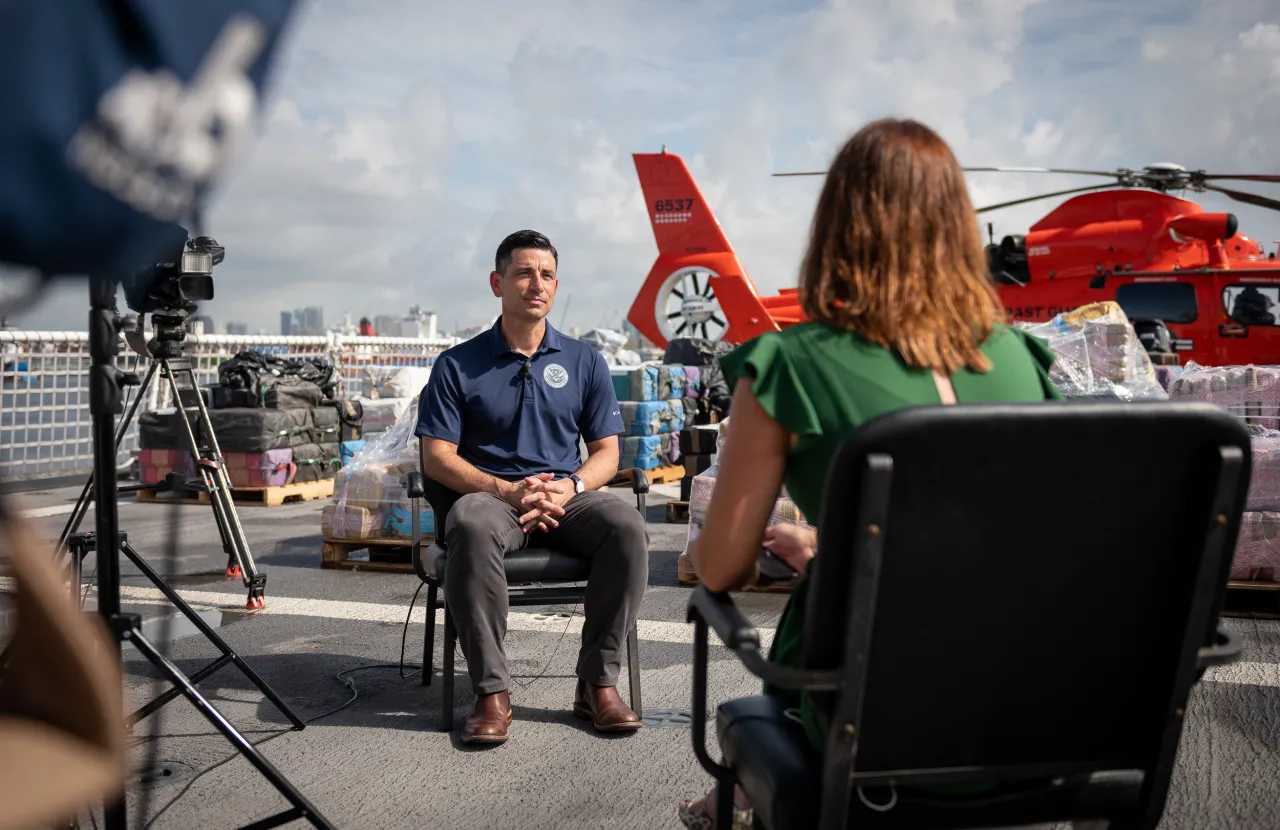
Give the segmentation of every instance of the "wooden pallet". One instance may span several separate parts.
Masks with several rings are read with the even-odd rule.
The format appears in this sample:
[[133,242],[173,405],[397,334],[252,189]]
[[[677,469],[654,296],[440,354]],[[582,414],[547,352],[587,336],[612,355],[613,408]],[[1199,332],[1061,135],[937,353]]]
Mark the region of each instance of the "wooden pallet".
[[1223,616],[1262,619],[1280,619],[1280,583],[1257,581],[1229,581],[1227,588],[1227,595],[1224,605]]
[[[410,546],[410,540],[402,538],[378,538],[358,540],[340,540],[325,538],[322,544],[321,567],[327,569],[363,570],[396,573],[413,573]],[[368,551],[368,559],[353,559],[350,555],[359,551]],[[421,535],[424,544],[431,544],[434,539],[433,534],[425,533]]]
[[[677,481],[685,477],[685,471],[683,465],[668,465],[644,471],[650,485],[667,483]],[[618,476],[611,482],[610,486],[631,483],[633,468],[628,468],[619,471]]]
[[[278,506],[284,504],[330,498],[333,494],[335,480],[331,478],[314,481],[295,483],[273,487],[245,488],[231,488],[232,501],[238,506]],[[138,503],[211,504],[210,493],[200,491],[177,491],[161,492],[153,490],[141,490],[136,492]]]
[[[798,582],[798,579],[784,582],[778,582],[748,585],[741,589],[742,592],[789,594]],[[699,585],[700,581],[690,567],[686,556],[682,554],[678,561],[678,569],[677,578],[679,584],[692,587]]]
[[666,503],[666,518],[668,523],[689,523],[690,519],[689,501],[670,501]]

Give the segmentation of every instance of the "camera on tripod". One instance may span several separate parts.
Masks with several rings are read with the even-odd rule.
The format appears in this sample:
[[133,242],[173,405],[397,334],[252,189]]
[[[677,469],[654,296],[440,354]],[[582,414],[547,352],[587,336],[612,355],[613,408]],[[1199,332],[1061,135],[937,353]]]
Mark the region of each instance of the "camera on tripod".
[[193,239],[188,237],[180,250],[166,261],[153,264],[137,271],[124,285],[126,302],[131,309],[141,314],[151,314],[155,336],[145,345],[152,356],[173,359],[181,358],[187,318],[195,311],[199,302],[211,300],[214,296],[213,267],[223,262],[226,249],[209,236],[198,236]]

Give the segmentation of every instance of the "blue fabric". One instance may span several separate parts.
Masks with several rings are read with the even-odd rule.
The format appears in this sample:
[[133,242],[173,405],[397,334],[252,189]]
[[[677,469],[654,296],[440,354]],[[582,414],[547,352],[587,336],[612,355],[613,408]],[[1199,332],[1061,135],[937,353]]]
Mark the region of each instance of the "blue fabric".
[[528,377],[520,373],[527,357],[509,348],[500,332],[501,317],[491,329],[442,353],[436,360],[428,384],[421,393],[415,435],[432,437],[458,444],[458,455],[484,473],[510,480],[549,471],[562,478],[581,468],[579,437],[589,443],[625,431],[609,370],[603,355],[585,343],[560,334],[548,324],[542,345],[528,361]]
[[[397,506],[390,509],[387,514],[387,518],[384,524],[384,529],[389,530],[398,536],[410,536],[412,532],[412,514],[411,510]],[[430,508],[422,508],[419,513],[419,533],[430,534],[435,534],[434,515]]]
[[340,442],[339,447],[341,462],[343,466],[348,465],[354,456],[363,450],[366,446],[366,441],[363,439]]
[[[238,120],[237,110],[247,102],[246,112],[261,112],[261,91],[282,31],[295,5],[295,0],[202,0],[198,3],[151,0],[0,0],[0,76],[9,80],[0,91],[0,261],[33,266],[55,274],[95,273],[122,278],[155,261],[159,251],[183,240],[182,220],[192,196],[198,197],[227,170],[221,162],[204,163],[191,151],[212,147],[217,160],[221,139],[209,140],[217,123],[187,114],[168,120],[182,106],[202,99],[245,128],[241,153],[253,139],[254,124]],[[209,69],[210,52],[248,32],[262,43],[239,57],[224,54],[226,67],[208,77],[203,96],[192,84],[199,68]],[[169,107],[157,104],[162,73],[171,73],[180,83]],[[242,15],[248,26],[228,25],[234,15]]]

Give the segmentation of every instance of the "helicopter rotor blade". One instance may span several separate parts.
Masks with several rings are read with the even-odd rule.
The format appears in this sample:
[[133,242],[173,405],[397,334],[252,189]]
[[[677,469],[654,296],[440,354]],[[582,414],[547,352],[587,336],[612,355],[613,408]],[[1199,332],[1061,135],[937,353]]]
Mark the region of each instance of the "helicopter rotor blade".
[[1089,186],[1053,192],[986,206],[977,209],[977,214],[1049,198],[1103,189],[1119,187],[1118,183],[1108,183],[1099,185]]
[[1205,183],[1204,189],[1222,193],[1233,200],[1264,208],[1280,211],[1280,200],[1270,198],[1251,193],[1229,189]]
[[1100,176],[1117,178],[1130,171],[1104,171],[1030,167],[962,167],[963,172],[1004,172],[1027,173],[1045,173]]
[[1268,174],[1205,174],[1199,177],[1200,181],[1217,180],[1227,180],[1248,181],[1268,183],[1280,183],[1280,175]]
[[[1028,167],[962,167],[963,172],[1002,172],[1025,173],[1045,173],[1100,176],[1118,178],[1128,173],[1130,171],[1104,171],[1069,169]],[[802,171],[800,172],[787,172],[770,174],[775,177],[814,176],[825,176],[828,171]]]

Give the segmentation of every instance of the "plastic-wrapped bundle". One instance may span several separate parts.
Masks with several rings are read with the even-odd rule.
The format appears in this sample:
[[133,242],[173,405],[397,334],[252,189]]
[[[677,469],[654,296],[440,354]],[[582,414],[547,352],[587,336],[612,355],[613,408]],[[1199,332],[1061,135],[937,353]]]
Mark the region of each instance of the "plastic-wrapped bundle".
[[396,399],[417,397],[428,383],[431,369],[425,366],[367,366],[364,370],[362,381],[362,392],[364,397],[371,399]]
[[633,436],[646,436],[677,432],[685,426],[685,406],[682,399],[637,402],[631,401],[620,403],[625,434]]
[[701,395],[701,367],[695,366],[685,366],[684,369],[686,380],[684,395],[687,398],[698,399]]
[[1181,366],[1162,366],[1155,366],[1157,378],[1162,387],[1168,392],[1174,380],[1185,371],[1185,367]]
[[684,397],[687,389],[687,375],[684,367],[673,365],[664,365],[659,367],[658,378],[658,396],[660,400],[670,400]]
[[1050,371],[1050,378],[1065,397],[1115,398],[1122,400],[1166,400],[1169,396],[1161,385],[1148,355],[1119,304],[1108,301],[1085,306],[1056,316],[1047,322],[1036,324],[1020,323],[1019,327],[1046,341],[1057,357]]
[[1280,582],[1280,512],[1264,511],[1244,512],[1229,578],[1236,580]]
[[623,469],[635,467],[646,470],[654,469],[668,463],[671,456],[673,443],[672,434],[646,436],[631,436],[623,438],[620,455],[619,468]]
[[1273,430],[1280,429],[1280,366],[1247,366],[1204,367],[1190,362],[1183,373],[1170,382],[1169,396],[1173,399],[1188,399],[1208,401],[1223,407],[1246,422]]
[[1280,511],[1280,431],[1255,426],[1248,427],[1251,434],[1252,464],[1250,482],[1246,506],[1246,511]]
[[659,400],[659,366],[651,364],[624,369],[616,368],[611,369],[611,375],[614,387],[615,395],[620,402],[647,402]]
[[[419,443],[414,431],[417,421],[418,398],[411,398],[408,405],[393,425],[384,431],[365,439],[365,447],[353,456],[336,477],[332,503],[322,511],[322,529],[327,539],[406,538],[410,535],[411,507],[403,482],[406,473],[419,470]],[[435,531],[429,508],[423,504],[420,530],[428,535]]]

